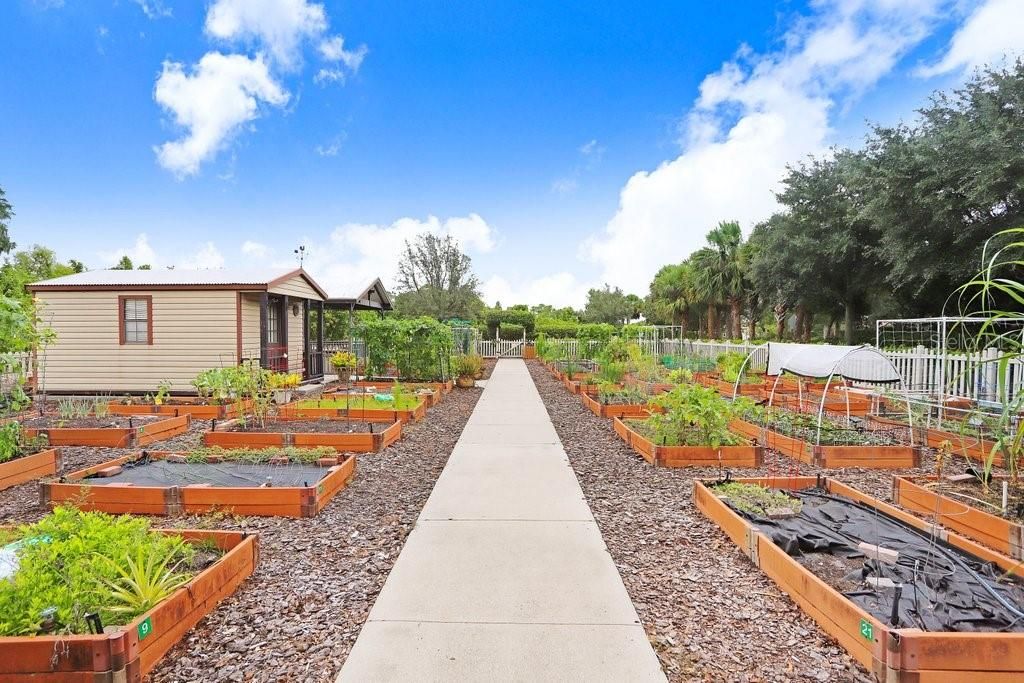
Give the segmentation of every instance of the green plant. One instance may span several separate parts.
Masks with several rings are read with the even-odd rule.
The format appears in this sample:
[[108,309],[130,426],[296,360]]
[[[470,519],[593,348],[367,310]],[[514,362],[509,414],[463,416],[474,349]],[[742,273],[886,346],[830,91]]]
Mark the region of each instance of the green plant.
[[600,403],[617,405],[632,404],[644,405],[649,402],[650,396],[640,388],[628,387],[620,387],[615,384],[606,382],[599,382],[597,386],[598,399]]
[[451,362],[451,367],[453,374],[457,377],[475,377],[481,370],[483,366],[482,358],[478,355],[474,354],[466,354],[452,357]]
[[93,401],[89,399],[79,399],[68,397],[58,399],[57,404],[57,411],[58,419],[64,422],[72,419],[89,417],[92,413],[94,405]]
[[802,501],[780,490],[773,490],[756,484],[727,481],[708,487],[718,496],[724,497],[727,503],[736,509],[756,517],[766,517],[769,510],[782,508],[790,510],[798,514],[802,507]]
[[338,375],[344,375],[346,370],[350,373],[357,365],[357,359],[354,353],[346,351],[337,351],[330,356],[330,363]]
[[167,400],[170,395],[172,384],[171,380],[166,379],[161,381],[157,385],[157,392],[152,398],[152,402],[156,405],[163,405]]
[[[153,532],[147,519],[128,516],[113,516],[98,512],[83,512],[75,508],[61,507],[37,523],[19,528],[15,539],[18,562],[17,570],[7,581],[0,581],[0,636],[31,636],[41,632],[43,625],[42,611],[52,607],[57,611],[52,632],[60,634],[82,634],[90,632],[85,615],[98,612],[105,626],[125,625],[144,611],[142,602],[126,600],[123,593],[114,594],[110,583],[123,582],[123,572],[133,573],[130,567],[189,567],[194,557],[194,550],[181,536]],[[176,571],[175,578],[164,581],[163,585],[188,579],[188,572]],[[122,589],[131,592],[130,586],[121,583]],[[146,594],[152,597],[153,591],[147,589]]]
[[181,563],[180,559],[169,567],[172,558],[168,555],[160,556],[154,553],[148,553],[141,547],[136,549],[136,555],[125,557],[121,563],[101,555],[112,567],[118,576],[113,580],[104,578],[99,581],[110,591],[105,609],[111,613],[135,615],[148,611],[171,595],[175,591],[189,582],[190,575],[179,570]]
[[610,361],[601,364],[598,368],[596,376],[599,381],[614,384],[621,384],[626,374],[626,365],[622,362],[614,362]]
[[683,384],[693,382],[693,374],[688,368],[679,367],[670,371],[667,376],[668,381],[673,384]]
[[6,462],[25,455],[30,455],[44,449],[47,444],[47,437],[43,435],[32,438],[25,437],[21,424],[17,422],[9,422],[0,426],[0,463]]
[[93,398],[92,403],[91,411],[94,416],[101,419],[108,417],[110,412],[110,397],[102,394]]
[[227,461],[237,462],[249,464],[262,464],[267,462],[273,457],[283,456],[294,462],[307,464],[313,463],[322,458],[338,456],[337,452],[332,447],[287,447],[260,449],[262,448],[237,448],[227,449],[217,446],[199,447],[183,453],[190,463],[203,463],[210,457],[222,458]]
[[663,413],[652,414],[643,424],[645,430],[657,445],[702,445],[714,448],[725,445],[737,445],[743,443],[743,439],[729,431],[729,419],[735,415],[735,407],[733,403],[724,399],[714,389],[693,384],[684,384],[654,398],[650,403],[663,409]]

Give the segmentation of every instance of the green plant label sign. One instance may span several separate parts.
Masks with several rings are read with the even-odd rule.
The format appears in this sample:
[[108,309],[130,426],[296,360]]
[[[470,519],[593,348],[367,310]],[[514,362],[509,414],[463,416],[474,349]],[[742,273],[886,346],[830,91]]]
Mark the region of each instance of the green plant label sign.
[[860,633],[862,637],[869,641],[874,641],[873,624],[867,620],[861,619],[860,622]]
[[[143,640],[151,634],[153,629],[151,619],[148,617],[138,624],[137,633],[140,641]],[[863,624],[862,626],[862,632],[863,630]]]
[[318,495],[322,495],[324,492],[324,485],[322,484],[318,484],[317,489]]

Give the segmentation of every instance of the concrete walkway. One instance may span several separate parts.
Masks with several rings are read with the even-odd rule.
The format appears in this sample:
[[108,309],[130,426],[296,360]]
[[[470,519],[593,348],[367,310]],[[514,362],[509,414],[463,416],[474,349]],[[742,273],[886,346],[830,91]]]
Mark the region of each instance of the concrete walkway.
[[338,681],[665,681],[663,674],[523,360],[500,360],[381,592],[340,675]]

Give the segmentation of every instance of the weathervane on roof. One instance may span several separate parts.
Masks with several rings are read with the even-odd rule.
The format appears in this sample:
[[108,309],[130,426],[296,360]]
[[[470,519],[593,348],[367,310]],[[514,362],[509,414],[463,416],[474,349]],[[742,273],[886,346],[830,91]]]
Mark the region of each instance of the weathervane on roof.
[[300,268],[302,268],[304,259],[305,251],[305,246],[301,245],[296,249],[294,251]]

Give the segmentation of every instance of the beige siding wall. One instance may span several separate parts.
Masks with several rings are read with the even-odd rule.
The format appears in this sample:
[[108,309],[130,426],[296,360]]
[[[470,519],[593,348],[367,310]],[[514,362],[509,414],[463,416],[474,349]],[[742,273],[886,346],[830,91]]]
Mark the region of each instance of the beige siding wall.
[[272,294],[284,294],[289,296],[319,301],[324,298],[314,289],[309,284],[300,274],[268,290]]
[[[45,387],[52,391],[152,392],[163,379],[171,380],[174,391],[192,391],[191,381],[200,370],[236,363],[236,293],[232,291],[207,290],[123,291],[61,291],[37,292],[36,297],[41,302],[43,320],[56,332],[56,340],[41,354],[45,363]],[[152,295],[153,345],[119,345],[118,295]]]
[[260,339],[259,310],[260,294],[244,292],[242,296],[242,359],[260,359]]

